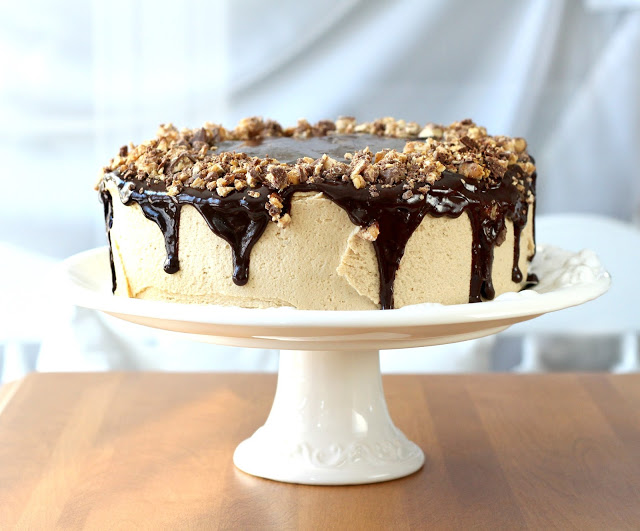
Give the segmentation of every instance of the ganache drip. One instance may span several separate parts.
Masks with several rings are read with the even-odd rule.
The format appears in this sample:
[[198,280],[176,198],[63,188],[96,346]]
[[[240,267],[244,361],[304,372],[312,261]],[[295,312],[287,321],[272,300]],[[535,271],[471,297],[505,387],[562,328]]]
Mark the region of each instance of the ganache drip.
[[207,224],[214,233],[229,243],[232,251],[233,269],[232,279],[235,284],[239,286],[245,285],[249,279],[249,268],[251,251],[264,232],[270,220],[264,205],[266,194],[261,195],[261,199],[253,197],[245,193],[238,192],[236,196],[201,198],[193,196],[181,197],[179,201],[183,201],[194,206],[205,220]]
[[166,201],[167,196],[159,195],[146,195],[139,193],[135,195],[144,195],[144,199],[136,201],[140,206],[146,218],[156,223],[164,236],[167,257],[163,266],[164,271],[169,274],[176,273],[179,269],[178,251],[179,241],[178,233],[179,229],[181,206],[181,202]]
[[113,204],[111,194],[107,191],[101,188],[100,193],[100,197],[103,204],[103,208],[105,221],[105,226],[108,240],[109,248],[110,265],[112,278],[112,292],[115,293],[117,285],[116,280],[115,267],[113,258],[111,238],[110,232],[113,225]]
[[[290,211],[291,200],[295,192],[319,191],[346,211],[353,224],[365,228],[377,223],[379,230],[378,237],[373,243],[377,259],[380,279],[380,302],[382,309],[394,309],[394,281],[408,241],[425,216],[458,218],[465,211],[470,218],[472,234],[472,268],[468,302],[479,302],[483,299],[493,299],[495,295],[492,279],[494,248],[504,242],[506,235],[505,219],[511,219],[514,229],[514,244],[512,278],[514,282],[522,282],[523,276],[519,268],[520,236],[527,221],[528,205],[524,194],[514,186],[513,180],[521,170],[513,165],[499,182],[491,184],[484,181],[464,180],[460,175],[445,171],[439,180],[432,184],[422,200],[417,194],[408,200],[403,199],[404,189],[402,184],[386,187],[376,185],[377,195],[372,195],[369,189],[357,189],[350,184],[335,181],[309,182],[290,186],[281,191],[283,214]],[[233,282],[239,286],[248,283],[251,250],[262,235],[272,218],[264,204],[273,190],[265,186],[232,192],[224,198],[193,189],[187,189],[174,197],[164,193],[163,184],[148,184],[142,181],[126,181],[131,186],[123,196],[122,191],[125,182],[116,178],[124,204],[138,203],[146,217],[156,223],[164,235],[167,254],[164,270],[169,274],[179,271],[178,251],[180,207],[188,203],[196,208],[212,231],[230,244],[233,260]],[[106,219],[108,215],[107,230],[111,227],[113,216],[110,193],[102,192]],[[114,287],[115,292],[115,273],[111,256]]]

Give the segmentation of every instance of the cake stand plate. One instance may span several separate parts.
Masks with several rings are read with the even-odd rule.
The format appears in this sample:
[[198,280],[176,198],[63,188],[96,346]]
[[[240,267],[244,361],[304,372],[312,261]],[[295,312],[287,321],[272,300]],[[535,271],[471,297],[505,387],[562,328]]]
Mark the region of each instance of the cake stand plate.
[[482,337],[499,332],[516,323],[591,300],[607,292],[611,279],[593,252],[587,250],[574,253],[551,247],[539,246],[532,268],[541,282],[533,289],[503,295],[490,302],[455,305],[424,304],[386,311],[312,311],[289,308],[251,309],[205,305],[192,305],[114,297],[110,292],[111,280],[107,248],[94,249],[72,256],[62,264],[62,286],[66,296],[77,305],[98,310],[134,323],[194,336],[198,339],[224,345],[281,350],[277,387],[273,406],[265,424],[237,447],[234,456],[236,466],[247,473],[280,481],[308,484],[353,484],[378,482],[402,477],[417,471],[424,463],[424,452],[394,426],[388,412],[382,386],[379,363],[379,349],[392,349],[449,343]]

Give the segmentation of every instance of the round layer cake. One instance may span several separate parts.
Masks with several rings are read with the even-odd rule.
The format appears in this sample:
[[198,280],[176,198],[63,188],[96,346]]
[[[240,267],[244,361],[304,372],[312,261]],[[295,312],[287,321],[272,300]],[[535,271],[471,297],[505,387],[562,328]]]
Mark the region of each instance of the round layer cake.
[[104,206],[115,294],[137,298],[258,308],[288,306],[303,309],[338,310],[390,309],[426,302],[452,304],[490,300],[500,293],[522,290],[527,281],[528,265],[534,254],[535,167],[523,139],[491,135],[468,119],[445,127],[385,119],[359,124],[351,117],[311,124],[301,119],[296,127],[284,128],[275,122],[250,117],[231,130],[209,123],[199,129],[178,130],[172,126],[161,126],[156,138],[136,146],[125,146],[103,171],[98,186]]

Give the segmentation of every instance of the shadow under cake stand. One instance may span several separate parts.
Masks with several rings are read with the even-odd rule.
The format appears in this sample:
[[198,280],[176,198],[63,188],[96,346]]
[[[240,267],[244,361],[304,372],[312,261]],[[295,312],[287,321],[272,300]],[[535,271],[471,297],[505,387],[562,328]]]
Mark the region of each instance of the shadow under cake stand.
[[287,308],[255,309],[181,304],[114,297],[110,292],[111,280],[107,248],[94,249],[73,256],[63,263],[64,287],[74,304],[102,311],[133,323],[194,336],[198,339],[222,345],[281,350],[276,394],[271,411],[264,425],[237,447],[234,456],[235,466],[250,474],[279,481],[307,484],[338,485],[380,482],[406,476],[420,469],[424,462],[424,453],[394,425],[389,415],[382,386],[378,350],[446,344],[495,334],[516,323],[591,300],[606,292],[611,280],[592,251],[576,253],[540,246],[532,266],[541,281],[536,288],[518,293],[505,294],[490,302],[446,306],[426,304],[385,311],[304,311]]

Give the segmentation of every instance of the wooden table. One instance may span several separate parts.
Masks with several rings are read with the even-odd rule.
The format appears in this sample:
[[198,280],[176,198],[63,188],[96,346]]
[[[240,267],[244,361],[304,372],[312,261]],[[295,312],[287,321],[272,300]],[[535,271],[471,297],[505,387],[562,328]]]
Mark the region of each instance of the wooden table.
[[265,420],[275,390],[275,375],[120,373],[94,374],[35,374],[0,391],[0,529],[417,529],[640,529],[640,376],[566,375],[387,376],[383,379],[389,406],[396,424],[426,452],[426,467],[410,477],[382,484],[341,487],[322,487],[285,484],[248,476],[232,465],[233,448]]

